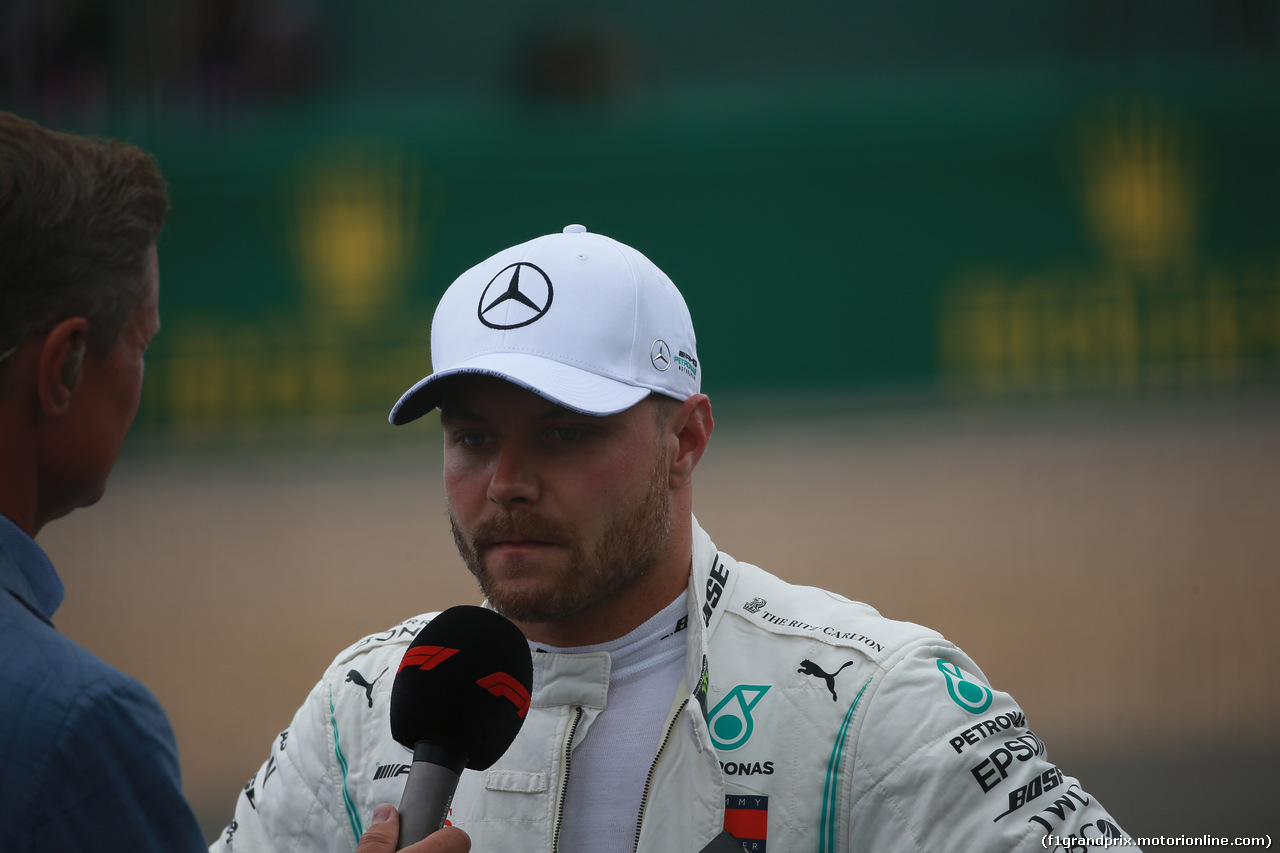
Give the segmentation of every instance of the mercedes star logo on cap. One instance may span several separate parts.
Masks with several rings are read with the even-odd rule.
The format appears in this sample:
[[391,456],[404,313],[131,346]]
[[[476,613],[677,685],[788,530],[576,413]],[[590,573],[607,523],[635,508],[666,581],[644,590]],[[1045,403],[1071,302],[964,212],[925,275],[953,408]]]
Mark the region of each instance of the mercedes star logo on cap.
[[[497,330],[513,329],[529,325],[543,316],[552,304],[553,290],[549,277],[537,266],[524,262],[517,262],[506,267],[493,277],[482,293],[477,308],[478,317],[484,325]],[[501,306],[509,306],[500,311]],[[511,273],[509,279],[505,275]]]
[[671,355],[670,350],[666,342],[661,339],[656,339],[651,347],[651,361],[654,367],[659,371],[664,371],[668,369],[671,363]]

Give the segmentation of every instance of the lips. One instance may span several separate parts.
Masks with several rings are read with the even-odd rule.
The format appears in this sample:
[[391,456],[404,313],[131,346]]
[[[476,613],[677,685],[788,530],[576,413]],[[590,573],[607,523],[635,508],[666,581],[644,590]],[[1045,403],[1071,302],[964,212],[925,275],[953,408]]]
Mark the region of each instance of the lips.
[[576,563],[580,560],[580,539],[573,526],[557,519],[551,519],[522,508],[516,511],[500,510],[479,520],[470,531],[464,531],[451,512],[451,527],[460,552],[472,573],[481,581],[482,587],[490,597],[498,593],[497,588],[486,588],[486,583],[496,583],[499,573],[505,580],[520,577],[529,572],[540,575],[544,570]]
[[512,549],[550,547],[567,547],[574,540],[571,532],[558,523],[531,516],[515,516],[504,513],[479,524],[473,534],[472,541],[476,550],[481,553],[497,548]]
[[523,539],[519,540],[501,540],[490,542],[485,542],[477,543],[480,551],[483,552],[495,549],[514,549],[548,547],[557,547],[559,543],[540,540],[534,540]]

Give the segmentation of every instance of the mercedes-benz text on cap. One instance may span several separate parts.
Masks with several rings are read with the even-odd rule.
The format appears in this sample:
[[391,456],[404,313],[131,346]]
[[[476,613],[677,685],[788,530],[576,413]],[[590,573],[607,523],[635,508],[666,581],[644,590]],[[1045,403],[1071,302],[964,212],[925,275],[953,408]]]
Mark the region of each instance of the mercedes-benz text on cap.
[[561,233],[542,236],[501,252],[462,273],[444,294],[432,320],[431,349],[434,372],[411,387],[394,406],[389,417],[392,424],[407,424],[440,404],[440,379],[459,374],[485,374],[511,381],[571,410],[603,416],[630,408],[654,390],[683,401],[700,390],[700,372],[691,318],[684,300],[670,279],[639,251],[602,235],[590,233],[581,225],[569,225]]

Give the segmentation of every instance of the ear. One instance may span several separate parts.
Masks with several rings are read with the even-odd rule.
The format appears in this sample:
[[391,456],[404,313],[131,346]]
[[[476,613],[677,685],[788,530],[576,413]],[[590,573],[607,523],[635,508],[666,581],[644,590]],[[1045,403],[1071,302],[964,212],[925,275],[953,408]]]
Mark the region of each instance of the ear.
[[672,488],[688,485],[695,469],[709,442],[714,425],[709,398],[704,394],[696,394],[684,402],[673,416],[669,426],[677,441],[676,451],[670,460],[669,483]]
[[69,406],[74,391],[78,385],[87,344],[88,320],[83,317],[72,317],[59,322],[45,337],[39,357],[38,390],[43,411],[47,416],[55,417],[64,413]]

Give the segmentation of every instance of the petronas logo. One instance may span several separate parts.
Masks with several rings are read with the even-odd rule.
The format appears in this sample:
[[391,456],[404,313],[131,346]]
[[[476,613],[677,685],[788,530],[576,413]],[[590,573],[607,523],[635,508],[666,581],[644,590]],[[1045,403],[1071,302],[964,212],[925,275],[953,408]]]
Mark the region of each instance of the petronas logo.
[[708,721],[712,742],[720,750],[734,750],[744,745],[752,735],[754,728],[752,710],[769,690],[771,686],[763,685],[739,685],[729,692],[711,711]]
[[972,714],[979,714],[987,710],[993,701],[993,693],[989,688],[975,681],[969,680],[964,672],[957,666],[939,658],[936,666],[945,676],[948,693],[954,702],[964,710]]

